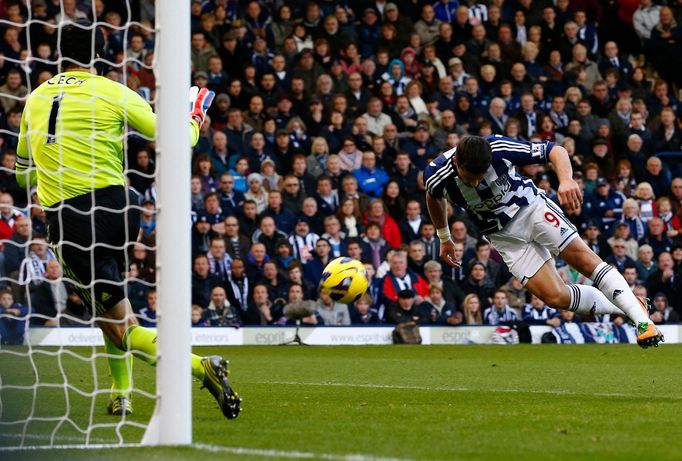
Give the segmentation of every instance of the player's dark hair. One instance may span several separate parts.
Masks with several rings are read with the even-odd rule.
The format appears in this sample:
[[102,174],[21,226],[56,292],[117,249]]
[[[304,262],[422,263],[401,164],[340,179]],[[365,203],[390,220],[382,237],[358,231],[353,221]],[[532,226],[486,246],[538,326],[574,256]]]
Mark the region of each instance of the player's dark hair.
[[457,162],[458,166],[473,174],[482,174],[486,172],[490,166],[492,161],[492,150],[490,145],[487,140],[482,137],[476,136],[466,136],[459,141],[457,148]]
[[104,54],[105,41],[104,36],[99,27],[94,26],[90,21],[81,20],[74,23],[71,23],[61,29],[61,35],[59,41],[59,49],[64,68],[67,69],[73,67],[92,67],[96,58]]

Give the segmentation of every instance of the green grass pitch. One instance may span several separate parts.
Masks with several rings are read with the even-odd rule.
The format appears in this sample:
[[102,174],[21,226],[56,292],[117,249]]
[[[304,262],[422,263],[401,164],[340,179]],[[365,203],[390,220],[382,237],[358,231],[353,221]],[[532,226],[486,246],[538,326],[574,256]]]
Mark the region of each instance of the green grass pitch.
[[[129,460],[234,459],[238,460],[319,459],[347,461],[412,460],[682,460],[682,345],[665,345],[659,349],[643,351],[632,345],[522,346],[270,347],[195,348],[198,354],[222,354],[232,361],[232,381],[243,398],[244,413],[235,421],[225,421],[209,394],[194,384],[193,448],[127,448],[92,450],[0,451],[0,460]],[[110,424],[116,420],[106,414],[107,394],[94,399],[64,389],[59,367],[64,369],[71,384],[85,393],[93,390],[92,363],[64,354],[61,361],[46,355],[36,355],[36,366],[42,382],[58,383],[56,388],[40,388],[35,403],[34,415],[49,418],[65,415],[67,394],[72,422],[87,427],[92,407],[94,424]],[[2,422],[25,417],[32,408],[32,392],[5,387],[33,383],[34,372],[27,359],[0,353]],[[46,444],[57,422],[47,420],[30,425],[31,444]],[[135,366],[136,385],[147,392],[153,392],[154,369],[137,360]],[[146,423],[152,410],[152,400],[135,394],[133,423]],[[73,444],[85,440],[77,430],[65,423],[56,433],[56,444]],[[118,443],[117,429],[111,427],[92,430],[90,443]],[[0,426],[0,446],[16,446],[21,426]],[[139,442],[143,430],[128,423],[117,428],[126,442]],[[96,361],[98,386],[109,387],[104,358]],[[91,348],[73,350],[88,358]]]

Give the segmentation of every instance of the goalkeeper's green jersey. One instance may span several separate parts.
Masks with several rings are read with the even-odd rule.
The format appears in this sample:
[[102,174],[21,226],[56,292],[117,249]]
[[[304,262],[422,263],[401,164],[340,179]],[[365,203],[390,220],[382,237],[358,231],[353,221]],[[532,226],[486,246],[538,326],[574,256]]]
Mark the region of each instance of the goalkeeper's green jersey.
[[[153,139],[156,135],[156,116],[147,102],[133,90],[112,80],[83,71],[69,71],[57,75],[42,84],[30,94],[23,112],[17,155],[17,182],[25,188],[29,171],[30,185],[37,185],[38,199],[43,207],[50,207],[62,201],[113,185],[125,186],[123,147],[125,131],[128,125],[146,138]],[[192,146],[198,141],[199,131],[197,123],[189,120]]]

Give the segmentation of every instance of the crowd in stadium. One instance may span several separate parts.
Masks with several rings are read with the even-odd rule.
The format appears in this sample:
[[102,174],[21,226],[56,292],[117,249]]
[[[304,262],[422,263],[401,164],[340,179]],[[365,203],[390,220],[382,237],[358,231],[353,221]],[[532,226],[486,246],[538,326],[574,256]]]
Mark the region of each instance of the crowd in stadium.
[[[528,141],[551,141],[566,147],[585,197],[582,210],[568,216],[597,255],[620,270],[636,294],[649,296],[657,309],[652,318],[657,324],[677,322],[682,314],[682,137],[679,99],[682,1],[522,0],[286,1],[192,0],[192,82],[217,94],[187,166],[192,168],[192,324],[198,326],[264,325],[300,322],[319,325],[394,324],[413,319],[423,324],[478,325],[517,320],[555,326],[580,320],[608,320],[622,323],[622,318],[579,319],[571,312],[559,312],[528,294],[462,210],[451,209],[451,231],[461,269],[439,261],[439,239],[426,211],[422,171],[427,163],[467,135],[501,135]],[[1,174],[0,237],[4,242],[4,276],[29,285],[30,305],[44,315],[31,322],[40,325],[63,309],[77,310],[80,300],[60,278],[59,265],[45,243],[45,218],[36,206],[26,216],[27,192],[17,187],[12,173],[24,95],[57,72],[55,24],[63,20],[99,20],[106,38],[104,62],[97,70],[153,100],[155,95],[153,1],[130,1],[131,17],[122,2],[62,0],[31,0],[31,24],[25,3],[9,1],[0,5],[0,52]],[[144,325],[155,323],[155,158],[154,144],[133,135],[128,138],[127,176],[142,205],[142,238],[130,251],[129,296]],[[372,281],[369,293],[350,306],[338,304],[317,290],[325,263],[343,254],[363,261]],[[554,200],[557,177],[549,164],[523,167],[522,172]],[[24,290],[7,291],[23,305],[0,296],[2,309],[19,309],[29,302]],[[591,284],[584,276],[565,265],[559,271],[567,283]]]

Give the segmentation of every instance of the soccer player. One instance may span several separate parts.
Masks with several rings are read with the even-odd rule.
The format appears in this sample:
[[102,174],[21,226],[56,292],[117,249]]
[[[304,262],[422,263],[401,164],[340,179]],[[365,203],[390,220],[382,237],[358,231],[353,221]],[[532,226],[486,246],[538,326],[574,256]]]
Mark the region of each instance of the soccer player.
[[[66,25],[61,32],[61,49],[64,71],[40,85],[29,97],[22,117],[17,159],[17,181],[20,186],[36,185],[39,202],[46,212],[50,241],[63,264],[65,275],[77,284],[81,298],[93,309],[98,326],[102,329],[113,383],[108,411],[115,415],[132,414],[130,397],[132,358],[126,351],[153,365],[157,357],[156,335],[153,331],[138,325],[122,286],[126,247],[137,239],[139,227],[139,211],[128,208],[129,203],[137,203],[128,196],[123,168],[122,142],[127,124],[146,137],[154,139],[156,132],[156,117],[151,108],[137,93],[118,83],[97,75],[91,63],[93,50],[100,55],[104,41],[101,32],[86,22]],[[218,356],[202,357],[192,354],[192,373],[211,393],[228,419],[236,418],[240,411],[240,399],[230,386],[228,379],[227,361]],[[194,88],[189,94],[195,98],[188,124],[193,146],[197,142],[200,128],[212,99],[212,93]]]
[[[513,167],[551,161],[560,181],[558,192],[559,202],[569,211],[580,209],[583,198],[580,188],[572,177],[572,169],[566,149],[551,142],[525,142],[499,136],[480,137],[469,135],[460,141],[457,147],[445,152],[428,164],[424,172],[428,209],[441,241],[440,256],[450,265],[457,266],[454,249],[447,224],[446,199],[464,209],[502,256],[514,276],[522,282],[530,291],[550,306],[583,314],[627,314],[637,327],[637,342],[641,347],[657,346],[664,338],[649,317],[647,299],[637,299],[620,273],[600,259],[578,236],[577,230],[566,218],[560,208],[537,189],[530,179],[521,176]],[[557,255],[595,283],[593,287],[582,285],[565,285],[550,258]]]

